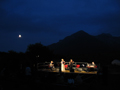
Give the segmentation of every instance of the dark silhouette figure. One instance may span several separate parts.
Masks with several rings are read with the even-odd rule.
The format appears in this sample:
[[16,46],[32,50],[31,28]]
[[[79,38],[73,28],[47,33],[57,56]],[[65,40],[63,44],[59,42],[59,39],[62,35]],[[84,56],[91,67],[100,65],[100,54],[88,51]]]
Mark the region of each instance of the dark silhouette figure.
[[73,64],[74,62],[71,58],[69,64],[70,68],[70,72],[71,72],[75,71],[73,69]]

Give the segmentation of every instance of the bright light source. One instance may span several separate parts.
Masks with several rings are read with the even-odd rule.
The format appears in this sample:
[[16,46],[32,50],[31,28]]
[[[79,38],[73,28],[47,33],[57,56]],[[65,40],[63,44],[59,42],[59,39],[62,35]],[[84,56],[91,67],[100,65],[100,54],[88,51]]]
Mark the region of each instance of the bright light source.
[[19,38],[21,38],[21,35],[19,35]]

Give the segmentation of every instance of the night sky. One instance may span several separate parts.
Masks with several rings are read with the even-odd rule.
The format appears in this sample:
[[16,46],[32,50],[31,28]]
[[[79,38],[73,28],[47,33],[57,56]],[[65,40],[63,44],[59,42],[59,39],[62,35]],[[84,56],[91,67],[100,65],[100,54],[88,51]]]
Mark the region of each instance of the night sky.
[[[25,52],[27,48],[28,45],[31,44],[40,43],[46,46],[55,43],[76,32],[80,30],[84,30],[86,32],[91,35],[97,35],[103,33],[109,33],[114,36],[120,36],[120,0],[0,0],[0,51],[5,52],[12,50],[18,52]],[[19,34],[23,35],[20,39],[19,36],[18,38]]]

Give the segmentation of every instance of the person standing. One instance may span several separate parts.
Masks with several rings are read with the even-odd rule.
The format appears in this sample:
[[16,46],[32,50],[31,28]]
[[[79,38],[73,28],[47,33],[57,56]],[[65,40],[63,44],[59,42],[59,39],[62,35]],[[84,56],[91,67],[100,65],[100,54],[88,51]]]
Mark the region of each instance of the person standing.
[[65,63],[64,59],[61,59],[61,70],[62,72],[65,71],[65,65],[64,67]]
[[74,71],[73,70],[73,64],[74,62],[71,58],[69,64],[70,68],[70,72]]

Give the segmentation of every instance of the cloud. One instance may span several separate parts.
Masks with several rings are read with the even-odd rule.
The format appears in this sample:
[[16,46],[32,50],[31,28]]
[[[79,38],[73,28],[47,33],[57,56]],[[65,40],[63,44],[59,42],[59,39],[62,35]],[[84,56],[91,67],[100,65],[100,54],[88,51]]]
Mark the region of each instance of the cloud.
[[[6,0],[4,1],[2,0],[2,3],[0,7],[0,11],[3,13],[0,16],[0,30],[11,32],[19,31],[28,32],[56,32],[57,34],[57,30],[59,32],[70,30],[72,31],[79,29],[86,29],[86,30],[91,28],[92,30],[92,27],[96,27],[96,30],[101,30],[97,32],[104,32],[102,29],[104,28],[109,31],[109,28],[112,32],[112,28],[115,28],[119,29],[119,25],[118,27],[119,21],[119,13],[118,13],[120,9],[118,4],[113,0],[95,0],[91,1],[87,0],[62,0],[58,1],[54,0],[17,0],[18,1],[12,0]],[[118,1],[119,3],[119,0],[115,0]]]

